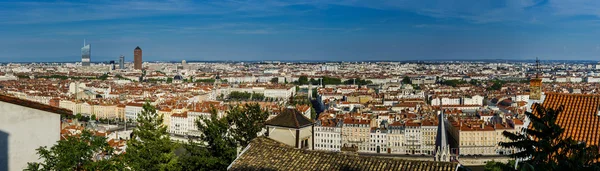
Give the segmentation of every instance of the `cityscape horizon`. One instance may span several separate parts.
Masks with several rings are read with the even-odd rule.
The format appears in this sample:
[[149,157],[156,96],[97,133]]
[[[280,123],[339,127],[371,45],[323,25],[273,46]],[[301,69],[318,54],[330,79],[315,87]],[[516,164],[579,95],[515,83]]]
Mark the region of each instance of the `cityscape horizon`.
[[238,171],[287,171],[291,170],[358,171],[546,171],[563,170],[600,171],[600,12],[600,1],[588,0],[565,1],[553,0],[218,0],[2,0],[0,7],[0,171],[123,171],[163,170],[176,171],[217,170]]

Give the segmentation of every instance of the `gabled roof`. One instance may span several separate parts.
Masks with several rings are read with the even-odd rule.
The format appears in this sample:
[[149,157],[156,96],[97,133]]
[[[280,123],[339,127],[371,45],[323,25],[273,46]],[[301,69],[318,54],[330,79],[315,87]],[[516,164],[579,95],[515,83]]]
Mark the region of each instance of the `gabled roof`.
[[314,122],[310,119],[301,114],[300,112],[295,109],[286,109],[278,115],[271,119],[266,121],[266,125],[283,127],[290,128],[301,128],[309,126],[313,124]]
[[52,106],[32,101],[21,99],[14,97],[4,95],[0,95],[0,101],[17,105],[25,107],[27,107],[44,111],[59,114],[71,115],[73,114],[71,110],[66,109]]
[[339,152],[331,152],[296,149],[287,145],[265,137],[259,137],[254,139],[251,143],[241,154],[238,158],[231,163],[228,170],[294,170],[383,170],[387,171],[400,170],[435,170],[452,171],[458,169],[458,163],[426,161],[417,161],[375,157],[367,156],[361,156],[346,154]]

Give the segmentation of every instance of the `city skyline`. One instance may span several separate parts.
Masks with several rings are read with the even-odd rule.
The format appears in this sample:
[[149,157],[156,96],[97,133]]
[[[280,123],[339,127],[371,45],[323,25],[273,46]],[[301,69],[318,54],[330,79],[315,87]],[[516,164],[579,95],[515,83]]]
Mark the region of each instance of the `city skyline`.
[[[8,17],[0,18],[0,36],[5,37],[0,42],[0,62],[45,62],[78,61],[80,42],[84,38],[93,43],[95,51],[91,62],[117,60],[120,54],[130,54],[131,48],[138,46],[145,47],[144,61],[186,60],[191,61],[232,60],[323,60],[338,61],[383,60],[401,61],[405,60],[464,59],[532,59],[538,56],[549,60],[566,59],[595,60],[600,50],[600,45],[597,41],[598,16],[591,7],[600,5],[593,1],[561,2],[543,0],[537,1],[449,1],[445,2],[427,1],[412,2],[380,1],[373,2],[369,1],[242,1],[212,2],[174,1],[108,1],[88,2],[70,1],[48,2],[30,2],[10,1],[0,2],[1,13]],[[28,51],[31,46],[39,47],[37,51]]]

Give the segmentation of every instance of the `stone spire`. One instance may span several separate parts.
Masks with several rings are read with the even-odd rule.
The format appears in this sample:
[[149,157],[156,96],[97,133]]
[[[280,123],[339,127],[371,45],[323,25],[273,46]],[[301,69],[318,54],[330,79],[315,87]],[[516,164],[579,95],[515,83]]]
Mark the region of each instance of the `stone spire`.
[[441,101],[440,104],[440,109],[438,117],[438,127],[436,139],[436,146],[434,154],[434,160],[436,161],[440,161],[449,162],[450,160],[450,153],[449,146],[446,134],[445,123],[446,118],[445,117],[444,112]]

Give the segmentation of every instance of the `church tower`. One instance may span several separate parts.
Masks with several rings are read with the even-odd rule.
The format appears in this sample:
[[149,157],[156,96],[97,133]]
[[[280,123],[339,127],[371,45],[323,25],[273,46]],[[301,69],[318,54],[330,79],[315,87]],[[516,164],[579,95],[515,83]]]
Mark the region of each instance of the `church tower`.
[[444,112],[444,108],[443,110],[442,105],[440,102],[440,109],[438,117],[438,126],[434,152],[434,161],[450,162],[451,160],[450,145],[449,145],[447,136],[445,124],[446,118]]
[[532,100],[541,100],[542,84],[542,80],[543,79],[539,78],[539,61],[536,57],[536,74],[535,78],[530,79],[530,94],[529,99]]

